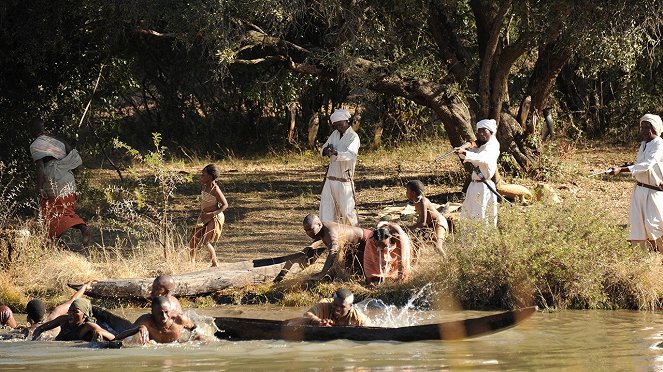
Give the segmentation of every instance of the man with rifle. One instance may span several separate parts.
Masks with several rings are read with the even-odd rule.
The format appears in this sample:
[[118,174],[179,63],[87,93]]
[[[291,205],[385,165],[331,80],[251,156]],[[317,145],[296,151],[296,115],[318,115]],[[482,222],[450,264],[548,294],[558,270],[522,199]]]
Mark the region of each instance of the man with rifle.
[[495,188],[495,183],[490,179],[494,176],[497,169],[497,162],[500,152],[500,145],[494,135],[497,128],[496,121],[492,119],[485,119],[480,121],[476,125],[476,143],[477,147],[469,149],[461,147],[454,150],[465,163],[471,163],[474,169],[471,175],[472,180],[467,190],[464,202],[462,208],[461,217],[465,219],[484,220],[488,223],[497,226],[497,201],[502,199],[497,192]]
[[640,120],[640,136],[642,141],[638,151],[635,164],[628,166],[616,166],[609,169],[608,174],[615,175],[622,173],[631,173],[636,182],[632,195],[629,214],[629,222],[630,228],[628,240],[633,244],[659,251],[663,248],[663,173],[661,167],[663,160],[663,139],[659,136],[663,131],[663,122],[659,115],[646,114]]
[[358,225],[357,217],[355,211],[354,187],[353,180],[360,142],[359,137],[349,124],[350,115],[345,109],[336,109],[330,117],[331,124],[334,130],[321,149],[321,156],[330,158],[330,163],[325,178],[321,195],[319,214],[321,221],[330,221],[354,226]]

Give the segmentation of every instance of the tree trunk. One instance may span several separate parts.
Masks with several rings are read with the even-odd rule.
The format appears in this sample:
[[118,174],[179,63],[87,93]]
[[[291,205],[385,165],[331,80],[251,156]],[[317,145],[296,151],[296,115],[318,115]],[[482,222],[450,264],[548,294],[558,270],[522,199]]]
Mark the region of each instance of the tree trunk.
[[293,144],[296,142],[296,122],[297,106],[297,102],[290,102],[287,106],[289,122],[288,143]]
[[313,112],[310,117],[308,121],[308,144],[311,149],[315,146],[315,139],[316,141],[319,125],[319,117],[318,112]]

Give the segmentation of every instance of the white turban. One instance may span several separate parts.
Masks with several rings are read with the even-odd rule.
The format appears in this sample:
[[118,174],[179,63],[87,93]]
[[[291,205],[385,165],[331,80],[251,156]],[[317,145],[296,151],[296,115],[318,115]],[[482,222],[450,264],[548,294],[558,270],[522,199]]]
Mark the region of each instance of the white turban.
[[484,128],[488,130],[493,134],[496,132],[497,126],[496,121],[493,119],[483,119],[476,124],[476,130],[481,129],[479,128]]
[[347,121],[349,120],[351,116],[349,112],[343,109],[337,109],[331,114],[330,119],[331,123],[334,123],[340,121]]
[[657,135],[661,135],[663,131],[663,122],[660,116],[652,114],[645,114],[641,119],[640,117],[640,122],[646,122],[644,121],[651,123],[652,126]]

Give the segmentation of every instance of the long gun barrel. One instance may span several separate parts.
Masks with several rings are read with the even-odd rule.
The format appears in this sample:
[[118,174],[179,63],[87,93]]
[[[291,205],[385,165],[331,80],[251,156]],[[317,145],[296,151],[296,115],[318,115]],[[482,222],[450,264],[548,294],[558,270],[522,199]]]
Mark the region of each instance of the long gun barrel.
[[601,175],[604,175],[610,173],[611,169],[607,169],[605,170],[604,170],[590,174],[588,177],[593,177]]
[[470,146],[472,144],[469,142],[465,142],[465,143],[458,147],[453,148],[452,150],[435,158],[432,162],[436,162],[449,156],[453,154],[456,150],[460,149],[464,149]]

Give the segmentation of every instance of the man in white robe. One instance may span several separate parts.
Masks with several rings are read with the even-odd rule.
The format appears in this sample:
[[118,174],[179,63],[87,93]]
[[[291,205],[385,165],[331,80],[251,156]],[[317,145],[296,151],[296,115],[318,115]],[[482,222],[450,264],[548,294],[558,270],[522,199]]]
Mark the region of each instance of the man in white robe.
[[472,181],[467,190],[461,213],[462,219],[484,220],[489,224],[497,227],[497,206],[498,200],[497,195],[490,190],[483,180],[487,183],[495,190],[495,185],[491,178],[495,175],[497,168],[497,162],[500,152],[500,145],[494,135],[496,131],[496,121],[492,119],[485,119],[480,121],[476,124],[477,132],[476,134],[478,147],[469,149],[460,148],[456,149],[456,153],[461,157],[465,163],[471,163],[474,167],[479,169],[480,173],[475,170],[471,175]]
[[663,209],[663,174],[662,170],[663,160],[663,139],[659,136],[663,131],[663,122],[659,115],[646,114],[640,120],[640,134],[642,141],[638,151],[635,164],[630,166],[616,167],[611,168],[609,174],[614,175],[630,172],[636,181],[632,195],[629,216],[630,231],[628,239],[631,243],[659,251],[663,248]]
[[356,226],[358,224],[355,210],[354,187],[353,181],[360,141],[359,137],[349,124],[350,115],[345,109],[338,109],[329,117],[334,130],[322,148],[321,155],[330,157],[330,161],[321,196],[319,215],[321,221],[329,221]]

